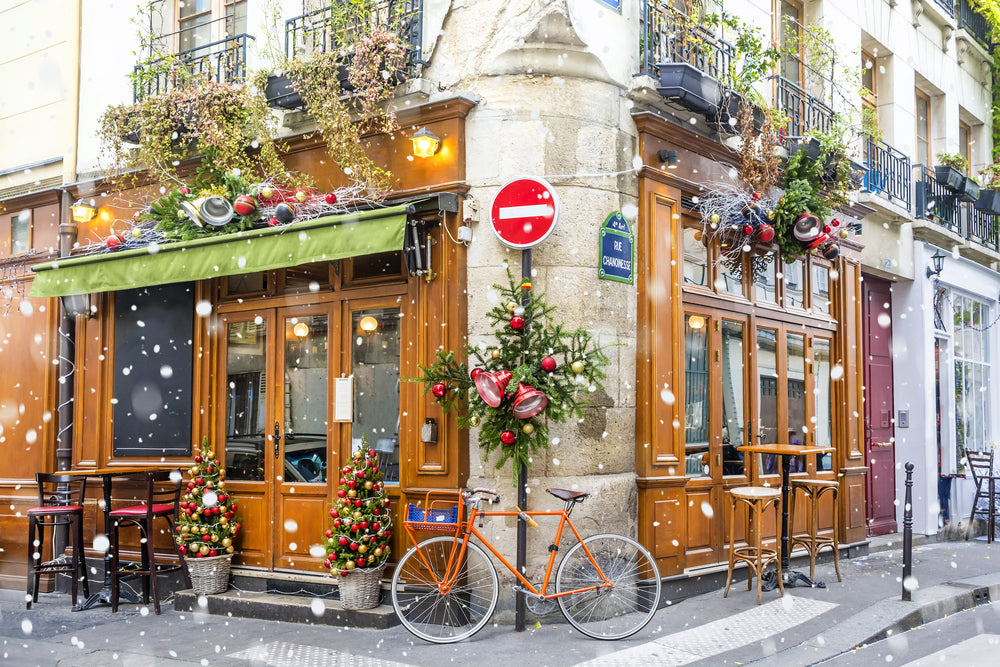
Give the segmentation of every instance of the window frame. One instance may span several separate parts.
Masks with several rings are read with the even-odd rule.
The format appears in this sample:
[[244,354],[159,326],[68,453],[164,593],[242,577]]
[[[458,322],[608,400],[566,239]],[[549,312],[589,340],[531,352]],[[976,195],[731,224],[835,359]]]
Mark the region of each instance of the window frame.
[[[933,165],[932,158],[931,117],[931,100],[930,96],[919,89],[915,89],[914,125],[915,137],[914,153],[918,160],[925,159],[923,163],[929,167]],[[926,107],[926,112],[924,122],[924,136],[922,137],[919,130],[920,126],[917,100],[923,101]],[[924,155],[920,156],[920,145],[922,141],[925,146]]]

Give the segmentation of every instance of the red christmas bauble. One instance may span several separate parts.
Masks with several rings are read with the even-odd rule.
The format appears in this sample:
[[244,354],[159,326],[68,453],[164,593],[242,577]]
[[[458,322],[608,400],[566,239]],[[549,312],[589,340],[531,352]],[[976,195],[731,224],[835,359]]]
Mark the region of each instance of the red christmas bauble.
[[753,233],[753,228],[751,225],[747,224],[748,225],[744,225],[743,230],[744,234],[749,235]]
[[187,550],[188,549],[184,546],[182,545],[178,547],[178,551],[183,555],[186,554]]
[[376,455],[376,451],[374,449],[370,449],[369,451],[368,449],[368,455],[369,457],[373,457]]
[[478,375],[484,371],[480,368],[473,368],[471,372],[470,371],[470,376],[473,381],[475,381]]
[[204,480],[202,477],[198,477],[195,481],[196,485],[200,485],[199,486],[204,484]]
[[348,574],[348,570],[344,569],[343,568],[340,572],[340,573],[342,577],[346,577]]
[[325,196],[325,200],[327,204],[332,204],[336,203],[337,199],[337,197],[335,194],[331,192],[332,193],[327,193]]
[[516,439],[516,435],[513,431],[505,430],[500,434],[500,438],[501,442],[505,445],[512,445]]
[[437,383],[432,386],[432,393],[436,398],[440,398],[444,397],[447,391],[446,385],[442,383]]
[[345,490],[342,489],[337,491],[339,492],[337,493],[338,497],[343,498],[347,497],[345,496],[347,495]]
[[[338,528],[340,527],[342,523],[340,519],[336,518],[333,522],[334,527]],[[335,514],[336,510],[331,510],[331,514]]]
[[256,204],[252,198],[246,195],[239,195],[234,201],[233,208],[236,213],[241,216],[248,216],[254,213],[256,209]]
[[105,245],[109,250],[113,250],[118,248],[125,244],[125,239],[123,235],[118,233],[108,236],[105,240]]
[[381,526],[382,525],[378,522],[374,522],[376,523],[372,524],[372,529],[376,531],[380,530]]
[[273,217],[269,219],[268,224],[269,227],[273,227],[277,226],[282,223],[275,217]]
[[213,549],[212,548],[209,552],[209,556],[212,557],[214,557],[218,555],[217,550]]
[[355,489],[356,485],[356,481],[355,480],[351,480],[347,482],[347,486],[351,489]]
[[327,529],[325,532],[325,536],[328,538],[332,537],[333,533],[331,529]]
[[350,544],[350,548],[352,551],[356,551],[357,550],[359,545],[355,542],[351,542]]
[[357,507],[361,507],[362,505],[362,501],[361,499],[357,499],[356,501],[355,499],[355,506]]
[[[336,508],[334,508],[330,510],[330,515],[331,517],[335,517],[338,516],[338,513]],[[336,523],[335,521],[335,525],[337,525]]]
[[518,330],[524,329],[525,322],[524,318],[520,316],[513,316],[510,321],[510,325],[513,329]]
[[345,536],[341,536],[338,541],[341,546],[345,546],[349,543],[349,539]]
[[366,521],[361,521],[360,524],[359,523],[361,529],[366,529],[369,527],[369,523]]
[[323,564],[325,568],[331,568],[331,563],[328,561],[324,561]]
[[543,370],[547,372],[552,372],[557,368],[557,364],[554,358],[547,356],[542,359],[540,363]]
[[202,456],[198,455],[193,459],[198,463],[201,463],[203,460]]
[[366,561],[363,557],[359,557],[357,560],[357,565],[358,567],[362,567],[364,566]]
[[186,195],[190,194],[190,189],[186,186],[182,186],[179,190],[181,194]]

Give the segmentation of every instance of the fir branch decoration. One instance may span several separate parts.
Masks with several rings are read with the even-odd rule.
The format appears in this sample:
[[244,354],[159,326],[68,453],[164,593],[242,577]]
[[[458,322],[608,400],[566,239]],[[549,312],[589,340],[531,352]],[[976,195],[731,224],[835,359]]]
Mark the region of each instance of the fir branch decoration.
[[[465,345],[465,351],[474,367],[470,374],[467,364],[457,360],[455,352],[438,351],[435,364],[420,367],[422,377],[407,379],[423,383],[425,394],[432,391],[445,412],[465,410],[458,418],[459,428],[480,427],[479,443],[485,462],[493,452],[498,453],[496,468],[501,469],[510,463],[516,485],[520,462],[530,466],[530,457],[548,448],[548,421],[563,423],[572,417],[583,418],[587,393],[602,389],[608,359],[603,349],[586,329],[568,330],[554,319],[554,308],[545,302],[544,295],[515,280],[508,268],[508,286],[493,285],[499,294],[498,302],[486,315],[496,338],[495,344]],[[498,407],[492,407],[479,395],[474,379],[479,373],[510,372]],[[519,385],[545,394],[547,403],[538,414],[520,419],[514,411]],[[530,292],[530,300],[523,306],[523,297]]]

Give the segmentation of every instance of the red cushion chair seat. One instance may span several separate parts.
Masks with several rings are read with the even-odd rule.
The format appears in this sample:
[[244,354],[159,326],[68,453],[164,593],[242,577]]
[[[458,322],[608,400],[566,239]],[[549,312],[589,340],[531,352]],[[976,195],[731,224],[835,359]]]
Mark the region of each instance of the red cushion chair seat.
[[[110,517],[127,517],[144,516],[147,512],[147,505],[136,505],[117,509],[110,512]],[[152,513],[155,515],[174,514],[174,504],[152,504]]]
[[82,513],[83,507],[79,505],[61,505],[59,506],[50,506],[34,507],[27,510],[27,514],[38,515],[52,515],[61,514]]

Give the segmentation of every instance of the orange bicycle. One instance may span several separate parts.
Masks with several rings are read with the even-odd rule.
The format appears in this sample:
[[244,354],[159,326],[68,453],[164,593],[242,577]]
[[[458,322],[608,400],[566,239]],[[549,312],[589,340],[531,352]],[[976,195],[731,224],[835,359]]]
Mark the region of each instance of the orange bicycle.
[[[588,493],[549,488],[547,492],[566,503],[561,511],[480,511],[480,501],[499,503],[499,496],[494,490],[477,488],[443,492],[456,499],[426,501],[422,509],[410,504],[404,526],[415,545],[401,558],[394,573],[391,590],[393,607],[402,624],[417,637],[433,643],[452,643],[471,637],[490,620],[499,598],[498,571],[483,549],[469,540],[474,536],[517,578],[513,590],[525,593],[528,609],[541,616],[558,606],[569,623],[579,631],[595,639],[616,640],[635,634],[649,622],[658,607],[661,588],[660,574],[650,553],[634,539],[614,534],[598,534],[583,539],[570,519],[573,508],[588,497]],[[532,517],[560,517],[541,584],[531,584],[479,530],[485,517],[505,517],[514,516],[537,527]],[[564,555],[555,574],[554,592],[549,592],[551,577],[563,530],[568,525],[576,540]],[[448,532],[453,534],[416,542],[412,530]],[[468,517],[462,521],[462,508],[468,509]],[[454,507],[442,508],[444,504],[456,503]]]

